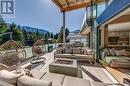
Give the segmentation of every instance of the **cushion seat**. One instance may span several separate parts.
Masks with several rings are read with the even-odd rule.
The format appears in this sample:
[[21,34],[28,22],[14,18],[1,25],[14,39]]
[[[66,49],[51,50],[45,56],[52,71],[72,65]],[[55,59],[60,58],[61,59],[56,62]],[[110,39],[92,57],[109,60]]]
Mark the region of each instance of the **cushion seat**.
[[17,85],[10,84],[6,82],[0,80],[0,86],[15,86]]
[[54,73],[47,73],[40,79],[43,80],[52,81],[52,85],[54,86],[58,86],[62,85],[65,77],[65,75],[58,74]]
[[59,50],[55,51],[54,56],[56,58],[66,58],[71,59],[84,60],[90,60],[94,62],[92,63],[96,62],[93,60],[95,60],[93,51],[90,49],[88,49],[84,48],[86,49],[82,48],[63,48],[61,49],[57,49]]
[[18,78],[17,82],[18,86],[52,86],[52,82],[50,81],[41,80],[29,77],[30,76],[23,75],[25,76],[23,76],[19,78]]
[[41,77],[44,76],[46,72],[43,72],[39,70],[34,69],[33,68],[30,72],[33,78],[39,79],[43,78]]
[[64,58],[77,59],[93,59],[93,55],[89,55],[77,54],[57,54],[56,57],[59,58]]
[[64,58],[62,57],[67,58],[71,58],[73,54],[56,54],[56,57],[59,58]]
[[78,78],[67,76],[66,75],[64,81],[63,86],[106,86],[106,84],[104,83],[92,81],[79,78]]
[[64,81],[63,86],[91,86],[91,85],[89,80],[85,80],[80,78],[71,77],[69,76],[65,76],[65,77]]
[[78,58],[83,59],[93,59],[93,55],[89,55],[77,54],[73,54],[74,57],[78,59]]

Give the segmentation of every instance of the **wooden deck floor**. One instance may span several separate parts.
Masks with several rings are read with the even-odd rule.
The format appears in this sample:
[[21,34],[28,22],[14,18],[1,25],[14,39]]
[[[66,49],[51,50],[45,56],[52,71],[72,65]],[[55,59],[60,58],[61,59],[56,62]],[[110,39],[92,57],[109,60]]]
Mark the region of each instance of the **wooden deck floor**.
[[[99,64],[93,65],[89,65],[86,61],[84,65],[84,61],[82,65],[82,61],[81,64],[79,64],[81,71],[82,69],[83,78],[89,80],[101,82],[108,83],[117,83],[117,81],[107,72],[105,68],[104,68]],[[54,51],[52,52],[44,55],[42,56],[46,58],[46,59],[45,63],[39,65],[34,68],[42,71],[48,71],[48,68],[50,67],[48,67],[50,63],[52,63],[54,60]]]
[[130,76],[127,75],[128,72],[130,72],[130,68],[129,70],[127,69],[119,69],[118,67],[118,69],[107,67],[106,68],[117,80],[121,83],[123,83],[124,79],[129,79],[130,81]]
[[84,64],[86,65],[82,65],[81,63],[80,67],[82,70],[83,78],[86,79],[93,81],[95,81],[107,83],[109,84],[110,83],[118,83],[116,79],[115,80],[113,76],[112,78],[112,75],[102,66],[98,63],[97,63],[94,65],[92,65],[88,63]]

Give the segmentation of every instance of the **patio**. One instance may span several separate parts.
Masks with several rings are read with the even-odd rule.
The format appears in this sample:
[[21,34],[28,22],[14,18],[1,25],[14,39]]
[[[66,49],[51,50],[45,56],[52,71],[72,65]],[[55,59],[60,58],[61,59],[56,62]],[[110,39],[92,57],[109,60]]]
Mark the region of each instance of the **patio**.
[[[115,80],[111,74],[102,66],[98,63],[95,64],[97,65],[93,65],[86,61],[80,61],[82,62],[78,62],[78,65],[82,71],[83,79],[94,81],[102,82],[110,84],[111,83],[118,83],[117,80]],[[45,57],[46,58],[45,63],[46,64],[41,64],[34,68],[34,69],[39,70],[44,72],[48,72],[49,70],[49,64],[51,64],[54,60],[54,54],[55,50],[52,52],[44,55],[41,57]],[[29,64],[31,63],[26,63]]]
[[[126,14],[123,15],[120,22],[120,18],[117,18],[119,15],[115,17],[118,19],[116,20],[112,20],[102,25],[100,25],[97,29],[97,43],[96,48],[92,42],[92,46],[88,48],[83,46],[78,47],[76,46],[67,46],[65,35],[66,21],[66,17],[65,12],[75,10],[80,8],[92,6],[96,3],[100,3],[105,1],[107,0],[78,0],[52,0],[60,9],[60,10],[63,14],[63,45],[64,46],[53,49],[53,51],[47,53],[43,52],[43,48],[41,47],[45,44],[40,42],[36,43],[35,42],[32,48],[32,53],[34,58],[26,59],[26,54],[30,54],[31,50],[30,52],[26,52],[22,46],[16,42],[12,40],[12,39],[0,47],[2,54],[0,52],[2,58],[3,63],[2,67],[0,73],[0,86],[31,86],[124,86],[124,81],[128,86],[130,82],[129,71],[129,69],[115,68],[112,66],[124,67],[128,67],[130,66],[125,63],[129,63],[129,58],[124,60],[116,60],[110,61],[111,65],[106,65],[104,60],[106,53],[105,49],[109,50],[110,51],[109,47],[117,47],[117,45],[113,46],[115,43],[111,43],[112,38],[109,43],[109,35],[111,31],[112,30],[107,30],[110,28],[108,24],[118,23],[123,22],[128,22],[128,20],[122,20],[122,18],[126,17]],[[89,31],[87,31],[83,32],[83,35],[89,32],[89,35],[93,37],[93,31],[91,31],[89,26]],[[20,49],[24,50],[22,52],[16,60],[11,60],[12,57],[18,57],[19,49]],[[92,18],[91,26],[91,29],[95,28],[94,27],[94,18]],[[9,61],[14,64],[10,65],[6,65],[8,66],[7,68],[4,64],[7,60],[7,64],[9,64],[8,61]],[[7,70],[13,66],[15,65],[15,69],[8,71]],[[127,42],[125,45],[127,48],[126,44],[130,44],[128,38],[130,37],[127,37]],[[10,58],[5,61],[3,59],[6,57]],[[99,37],[100,33],[98,33],[98,31],[100,32],[101,30],[101,36]],[[15,49],[15,54],[14,52],[12,53],[8,51],[14,51]],[[20,58],[23,54],[24,58]],[[16,63],[15,64],[12,62],[16,61]],[[120,61],[123,63],[119,64],[119,62]],[[5,66],[6,68],[7,69],[3,70]],[[129,15],[129,12],[127,12],[127,15]],[[123,55],[117,55],[118,57]],[[93,17],[93,11],[92,13],[92,17]],[[90,41],[93,42],[93,39]],[[117,44],[121,45],[119,44],[121,43],[116,43]],[[110,60],[110,56],[108,59]],[[19,66],[19,62],[21,62],[20,64]],[[116,56],[116,53],[115,55],[112,56]],[[122,45],[124,45],[123,42]],[[113,44],[111,45],[108,44]],[[112,53],[114,52],[109,52]],[[102,62],[99,61],[101,60]]]

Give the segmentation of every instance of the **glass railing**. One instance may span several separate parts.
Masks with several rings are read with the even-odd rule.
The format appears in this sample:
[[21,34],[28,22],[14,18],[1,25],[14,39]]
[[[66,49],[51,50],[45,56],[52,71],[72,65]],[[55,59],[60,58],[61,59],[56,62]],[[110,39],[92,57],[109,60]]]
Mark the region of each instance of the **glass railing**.
[[[45,51],[47,53],[57,48],[61,45],[61,43],[57,43],[55,44],[47,44],[43,45],[43,51]],[[33,56],[32,51],[32,47],[26,46],[25,45],[25,50],[27,54],[27,58],[31,58]]]

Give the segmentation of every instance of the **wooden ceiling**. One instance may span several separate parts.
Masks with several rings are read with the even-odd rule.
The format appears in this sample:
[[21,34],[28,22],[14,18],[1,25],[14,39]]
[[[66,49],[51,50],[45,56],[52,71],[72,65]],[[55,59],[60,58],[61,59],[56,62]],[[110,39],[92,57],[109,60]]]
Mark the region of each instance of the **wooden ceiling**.
[[124,15],[116,19],[109,23],[107,24],[115,24],[119,23],[130,22],[130,14],[126,15]]
[[93,5],[95,3],[100,3],[105,1],[107,0],[52,0],[60,9],[62,11],[69,11],[77,9],[86,7],[90,6],[93,1]]

